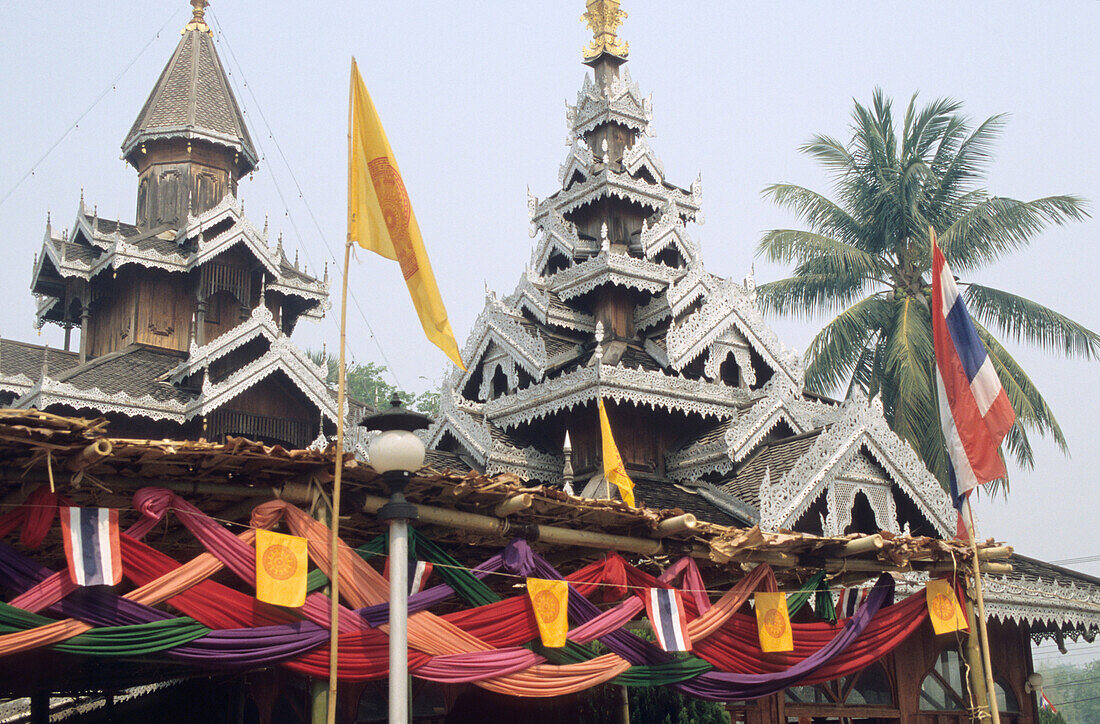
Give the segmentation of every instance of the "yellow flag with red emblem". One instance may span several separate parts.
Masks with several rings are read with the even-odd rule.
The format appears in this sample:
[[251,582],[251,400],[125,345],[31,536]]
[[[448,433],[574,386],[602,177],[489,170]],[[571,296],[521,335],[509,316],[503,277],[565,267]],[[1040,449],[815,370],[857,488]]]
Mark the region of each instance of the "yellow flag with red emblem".
[[960,605],[954,589],[948,580],[941,579],[928,580],[926,587],[926,597],[929,614],[936,635],[962,630],[969,630],[965,614]]
[[348,183],[348,240],[384,257],[398,262],[426,336],[460,367],[465,370],[400,172],[377,113],[353,58],[351,72]]
[[256,597],[261,601],[278,606],[299,607],[304,604],[306,596],[308,560],[307,542],[305,538],[259,529],[256,535]]
[[785,652],[793,651],[793,637],[785,595],[781,593],[757,592],[754,596],[754,605],[761,649],[764,653]]
[[602,399],[599,399],[598,404],[602,443],[602,453],[605,479],[619,489],[622,500],[631,506],[635,506],[634,489],[634,484],[626,472],[625,466],[614,440],[605,407]]
[[565,646],[568,629],[568,586],[567,581],[526,578],[527,590],[538,626],[542,643],[548,647],[561,647]]

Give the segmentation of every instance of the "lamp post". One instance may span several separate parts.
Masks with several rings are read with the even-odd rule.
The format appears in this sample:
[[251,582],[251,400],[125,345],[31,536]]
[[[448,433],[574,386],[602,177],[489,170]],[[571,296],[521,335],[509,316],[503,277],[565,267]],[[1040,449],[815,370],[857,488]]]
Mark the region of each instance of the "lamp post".
[[430,420],[424,415],[404,409],[398,396],[395,392],[389,409],[367,417],[360,423],[366,428],[381,431],[370,442],[368,448],[369,464],[380,474],[390,491],[390,500],[378,513],[379,519],[389,523],[390,590],[388,711],[390,724],[407,724],[409,720],[407,643],[408,555],[407,521],[418,519],[417,509],[404,498],[404,490],[412,475],[424,464],[425,446],[412,431],[428,427]]

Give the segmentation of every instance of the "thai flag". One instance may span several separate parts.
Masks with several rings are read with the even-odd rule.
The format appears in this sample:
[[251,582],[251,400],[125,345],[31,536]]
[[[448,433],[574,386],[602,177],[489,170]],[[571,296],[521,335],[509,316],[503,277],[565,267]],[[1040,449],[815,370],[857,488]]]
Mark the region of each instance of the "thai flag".
[[836,611],[838,618],[848,618],[852,617],[867,598],[869,591],[867,588],[847,588],[842,590],[839,596]]
[[1045,694],[1045,692],[1040,691],[1040,708],[1046,710],[1056,713],[1058,712],[1057,708],[1050,701]]
[[933,232],[932,237],[933,268],[932,315],[941,426],[949,454],[951,491],[955,507],[960,508],[966,495],[978,485],[1006,476],[1006,469],[998,451],[1001,441],[1015,422],[1015,415],[992,362],[978,335]]
[[[411,595],[423,591],[427,586],[427,581],[431,574],[434,565],[430,562],[417,560],[413,558],[408,558],[408,572],[409,594]],[[390,558],[387,557],[385,565],[384,575],[389,581],[390,573]]]
[[687,627],[686,617],[680,591],[673,589],[649,588],[645,597],[645,604],[648,617],[660,647],[666,652],[691,650],[691,642]]
[[72,581],[78,586],[105,585],[117,585],[122,579],[121,550],[119,540],[118,510],[114,509],[98,508],[83,508],[62,506],[60,509],[64,548]]

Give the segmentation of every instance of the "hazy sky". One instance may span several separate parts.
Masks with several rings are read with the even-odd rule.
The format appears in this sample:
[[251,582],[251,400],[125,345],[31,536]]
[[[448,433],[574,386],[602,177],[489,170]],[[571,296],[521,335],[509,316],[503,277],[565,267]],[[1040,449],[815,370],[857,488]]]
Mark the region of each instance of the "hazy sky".
[[[259,225],[270,214],[271,244],[282,231],[286,246],[316,271],[344,241],[348,67],[355,54],[400,164],[460,346],[483,304],[484,284],[505,295],[513,289],[533,247],[527,233],[526,188],[542,198],[554,191],[566,137],[564,100],[574,101],[585,71],[579,52],[590,36],[579,20],[584,2],[225,2],[208,9],[218,47],[263,158],[259,170],[239,187],[248,214]],[[879,85],[903,107],[912,93],[960,98],[976,120],[1001,112],[1012,114],[987,186],[996,194],[1026,199],[1062,192],[1100,200],[1097,50],[1100,3],[1082,0],[1062,2],[667,2],[624,0],[631,73],[654,102],[655,146],[670,181],[685,186],[702,173],[706,224],[692,228],[710,272],[740,279],[748,272],[762,231],[798,223],[760,197],[765,184],[784,181],[829,191],[822,173],[796,151],[813,132],[847,137],[852,98],[866,102]],[[137,175],[119,158],[119,145],[177,42],[191,9],[184,0],[116,0],[110,3],[8,3],[0,48],[4,93],[0,130],[0,197],[15,189],[0,206],[5,297],[0,324],[4,337],[61,344],[54,326],[36,337],[28,280],[49,210],[56,227],[72,226],[81,189],[103,217],[134,220]],[[1100,365],[1022,349],[1017,355],[1054,408],[1073,455],[1067,459],[1048,441],[1037,440],[1036,470],[1014,471],[1010,501],[982,499],[978,507],[982,534],[1011,542],[1022,553],[1055,560],[1095,554],[1097,444]],[[350,272],[352,289],[378,340],[354,305],[349,320],[349,355],[359,362],[389,360],[402,386],[417,391],[436,385],[447,360],[422,337],[396,265],[362,253]],[[980,281],[1045,303],[1098,330],[1096,220],[1042,233],[1031,249],[980,274]],[[320,324],[302,324],[294,337],[302,346],[336,348],[336,313]],[[785,343],[802,351],[823,320],[772,320]],[[759,283],[784,276],[786,269],[756,262]],[[102,98],[59,143],[63,133],[103,94]],[[1100,575],[1100,564],[1080,566]]]

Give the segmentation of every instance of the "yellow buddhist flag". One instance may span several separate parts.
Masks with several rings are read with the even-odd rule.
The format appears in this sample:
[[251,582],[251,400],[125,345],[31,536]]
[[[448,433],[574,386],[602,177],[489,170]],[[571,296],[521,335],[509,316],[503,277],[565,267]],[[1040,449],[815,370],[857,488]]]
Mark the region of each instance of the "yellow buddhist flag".
[[548,647],[564,647],[568,629],[568,584],[563,580],[549,580],[533,578],[526,578],[527,590],[538,626],[542,643]]
[[261,601],[275,605],[290,607],[300,607],[305,603],[308,560],[306,539],[259,529],[256,536],[256,597]]
[[445,352],[456,364],[465,369],[437,286],[414,214],[394,156],[354,59],[351,71],[348,184],[348,240],[399,263],[400,267],[427,338]]
[[598,403],[601,430],[604,473],[605,478],[619,489],[622,499],[630,506],[635,506],[634,484],[627,474],[620,454],[614,441],[604,404],[601,398]]
[[934,579],[928,581],[926,585],[926,597],[929,614],[936,635],[962,630],[969,630],[966,617],[958,601],[955,591],[950,583],[943,579]]
[[794,651],[793,638],[785,595],[780,593],[756,592],[754,596],[754,605],[758,628],[761,650],[766,653]]

